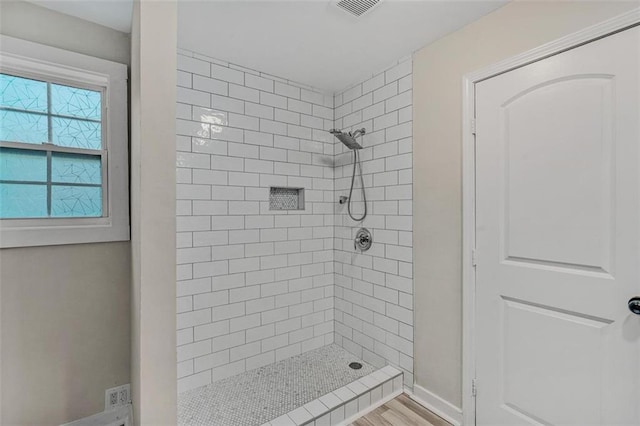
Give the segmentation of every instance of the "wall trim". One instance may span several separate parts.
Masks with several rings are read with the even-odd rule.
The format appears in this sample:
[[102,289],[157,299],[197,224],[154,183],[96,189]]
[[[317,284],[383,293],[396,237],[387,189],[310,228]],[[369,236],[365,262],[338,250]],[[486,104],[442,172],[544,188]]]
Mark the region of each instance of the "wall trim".
[[476,291],[475,268],[472,262],[473,253],[476,246],[475,211],[476,206],[475,193],[475,136],[472,132],[472,122],[475,118],[475,84],[482,81],[583,45],[635,26],[640,25],[640,7],[620,15],[507,59],[465,75],[462,80],[463,104],[462,126],[463,134],[463,168],[463,191],[463,269],[462,273],[463,301],[463,348],[462,425],[475,425],[476,409],[476,400],[472,393],[472,381],[475,377],[475,301]]
[[413,393],[407,389],[404,390],[409,396],[413,400],[447,421],[454,426],[461,426],[463,421],[462,409],[452,404],[434,393],[415,383]]
[[132,426],[132,406],[130,404],[124,406],[99,413],[80,419],[61,425],[62,426]]

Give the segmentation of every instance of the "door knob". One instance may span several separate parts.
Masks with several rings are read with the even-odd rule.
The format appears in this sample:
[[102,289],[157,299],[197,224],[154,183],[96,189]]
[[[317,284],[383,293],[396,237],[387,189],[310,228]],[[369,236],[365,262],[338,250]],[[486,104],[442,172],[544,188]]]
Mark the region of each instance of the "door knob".
[[640,297],[632,297],[628,302],[628,307],[631,312],[637,315],[640,315]]

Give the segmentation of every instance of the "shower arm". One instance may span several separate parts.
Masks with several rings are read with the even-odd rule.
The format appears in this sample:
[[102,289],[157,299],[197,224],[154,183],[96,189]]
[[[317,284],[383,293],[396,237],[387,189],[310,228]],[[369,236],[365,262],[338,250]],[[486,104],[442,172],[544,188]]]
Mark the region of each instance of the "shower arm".
[[361,128],[352,133],[351,135],[355,138],[359,136],[364,135],[366,132],[365,128]]

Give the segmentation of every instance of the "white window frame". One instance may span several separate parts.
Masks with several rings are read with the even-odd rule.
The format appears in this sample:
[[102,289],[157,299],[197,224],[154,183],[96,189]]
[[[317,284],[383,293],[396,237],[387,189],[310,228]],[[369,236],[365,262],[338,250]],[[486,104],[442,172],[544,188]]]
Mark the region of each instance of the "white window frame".
[[80,218],[0,219],[0,248],[54,245],[117,241],[127,241],[130,237],[129,223],[128,152],[128,137],[127,66],[113,62],[6,36],[0,36],[0,72],[27,76],[31,75],[54,81],[64,81],[68,83],[102,88],[104,94],[103,125],[103,147],[106,157],[106,177],[103,181],[103,197],[107,201],[102,217]]

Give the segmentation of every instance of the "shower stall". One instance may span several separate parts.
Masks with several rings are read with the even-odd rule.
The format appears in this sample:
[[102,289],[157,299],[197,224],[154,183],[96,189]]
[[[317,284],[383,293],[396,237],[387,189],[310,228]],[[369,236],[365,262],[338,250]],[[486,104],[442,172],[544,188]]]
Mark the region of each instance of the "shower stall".
[[343,424],[370,407],[388,399],[413,385],[413,340],[412,223],[411,60],[403,61],[335,95],[185,50],[178,51],[177,124],[177,331],[179,423],[184,425]]

